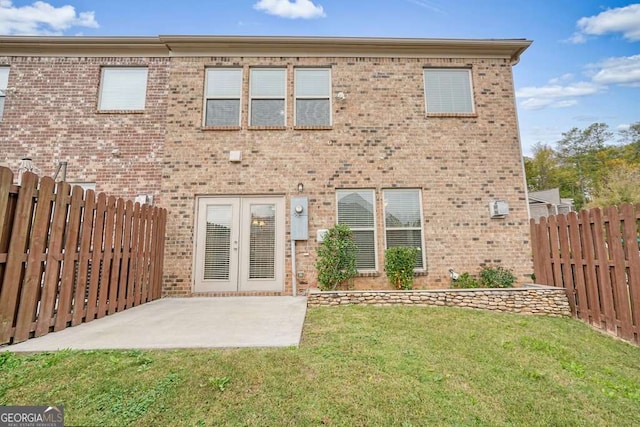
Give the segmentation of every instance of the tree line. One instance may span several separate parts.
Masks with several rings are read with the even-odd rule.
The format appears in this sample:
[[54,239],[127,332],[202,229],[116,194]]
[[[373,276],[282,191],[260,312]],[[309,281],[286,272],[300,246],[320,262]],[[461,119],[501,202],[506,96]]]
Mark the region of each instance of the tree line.
[[573,198],[575,208],[618,205],[624,203],[640,203],[640,122],[636,122],[626,129],[614,133],[606,123],[594,123],[584,129],[574,128],[562,134],[562,138],[553,146],[539,142],[533,146],[533,157],[525,157],[524,162],[528,189],[531,191],[544,190],[558,187],[562,198]]

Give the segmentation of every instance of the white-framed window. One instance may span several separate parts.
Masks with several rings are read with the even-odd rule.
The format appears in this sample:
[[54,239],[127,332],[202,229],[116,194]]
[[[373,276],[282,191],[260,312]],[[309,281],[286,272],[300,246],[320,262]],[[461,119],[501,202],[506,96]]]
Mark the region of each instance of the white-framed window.
[[286,125],[286,69],[282,68],[254,68],[250,70],[250,81],[249,126],[274,126],[281,127]]
[[358,248],[358,252],[356,262],[356,267],[358,271],[377,271],[377,265],[376,236],[375,211],[375,195],[374,190],[362,189],[342,189],[336,191],[337,203],[337,223],[348,225],[353,233],[355,242]]
[[416,189],[385,189],[383,192],[383,197],[385,220],[385,244],[386,248],[401,246],[415,247],[419,249],[419,253],[416,259],[416,269],[420,270],[424,269],[425,263],[423,245],[422,211],[421,194],[420,190]]
[[242,72],[242,68],[207,68],[205,82],[205,114],[204,118],[205,126],[240,126],[241,114]]
[[3,115],[6,95],[7,87],[8,89],[9,67],[7,66],[0,66],[0,120],[2,119]]
[[295,126],[331,126],[331,70],[328,68],[301,68],[295,70]]
[[425,91],[426,113],[474,113],[471,77],[471,70],[463,68],[426,68],[424,71],[424,83]]
[[102,70],[98,110],[107,111],[115,110],[134,111],[144,110],[146,97],[148,69],[145,67],[103,67]]

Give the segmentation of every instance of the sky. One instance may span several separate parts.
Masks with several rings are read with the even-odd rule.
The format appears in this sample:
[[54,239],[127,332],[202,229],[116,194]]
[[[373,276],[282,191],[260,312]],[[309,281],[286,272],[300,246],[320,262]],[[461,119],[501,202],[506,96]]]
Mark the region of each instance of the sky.
[[533,146],[538,142],[552,146],[572,127],[583,129],[596,122],[606,122],[614,132],[640,121],[640,3],[608,0],[274,0],[62,0],[34,1],[0,0],[0,35],[130,36],[187,35],[256,35],[445,38],[525,38],[534,41],[514,69],[514,75],[521,137],[524,154],[531,155]]

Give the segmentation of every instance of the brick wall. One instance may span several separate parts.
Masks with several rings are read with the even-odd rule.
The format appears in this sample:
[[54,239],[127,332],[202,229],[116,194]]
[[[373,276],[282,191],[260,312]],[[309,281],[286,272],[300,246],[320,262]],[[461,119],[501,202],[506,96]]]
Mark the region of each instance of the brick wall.
[[[10,65],[9,82],[3,118],[0,122],[0,163],[11,168],[16,174],[21,158],[31,157],[40,175],[53,175],[59,161],[68,161],[67,182],[96,182],[96,190],[127,198],[142,194],[151,194],[160,202],[161,161],[163,154],[168,96],[169,58],[75,57],[0,57],[0,65]],[[145,111],[140,113],[102,113],[97,111],[101,66],[148,66],[148,85]]]
[[[382,267],[384,250],[382,189],[394,187],[422,189],[424,240],[427,272],[416,279],[416,287],[448,287],[448,268],[476,273],[485,265],[494,264],[513,269],[520,281],[525,281],[532,270],[525,191],[510,62],[504,59],[344,58],[175,57],[171,61],[166,142],[162,168],[163,206],[169,209],[165,272],[165,292],[170,295],[189,294],[192,284],[195,195],[237,195],[276,194],[285,196],[288,210],[290,196],[297,196],[296,183],[304,183],[304,196],[309,196],[309,223],[311,239],[296,244],[297,271],[302,273],[299,283],[303,290],[316,285],[315,258],[317,246],[313,238],[318,229],[331,227],[336,221],[335,188],[375,188],[377,219],[378,275],[356,279],[355,288],[388,288]],[[423,69],[428,66],[471,67],[476,114],[472,117],[426,117],[423,90]],[[206,66],[241,66],[244,70],[241,129],[233,130],[202,130],[204,78]],[[252,65],[287,67],[287,127],[282,130],[252,130],[247,127],[249,69]],[[326,66],[332,68],[332,103],[333,127],[321,130],[301,130],[293,128],[293,71],[296,66]],[[504,219],[489,219],[488,202],[495,198],[507,200],[512,212]],[[291,254],[287,248],[285,293],[291,293]],[[230,150],[242,150],[243,162],[229,163]],[[347,95],[343,101],[336,98],[338,91]]]

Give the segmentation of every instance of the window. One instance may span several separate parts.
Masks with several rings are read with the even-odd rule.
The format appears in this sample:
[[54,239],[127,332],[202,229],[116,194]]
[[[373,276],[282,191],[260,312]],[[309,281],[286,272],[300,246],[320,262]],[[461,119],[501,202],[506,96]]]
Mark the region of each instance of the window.
[[337,213],[338,223],[347,225],[352,230],[355,242],[359,250],[357,255],[356,268],[361,271],[370,270],[376,270],[376,247],[375,224],[375,199],[373,190],[337,190]]
[[148,72],[147,68],[110,67],[102,69],[101,89],[98,110],[124,110],[129,111],[140,110],[144,110],[147,84],[147,76]]
[[6,95],[8,84],[9,71],[9,67],[0,67],[0,121],[2,118],[3,114]]
[[470,69],[424,69],[425,90],[426,110],[427,114],[432,113],[474,113],[471,84]]
[[250,126],[277,126],[281,127],[285,126],[285,115],[286,69],[252,69],[250,76]]
[[331,82],[331,78],[330,69],[295,69],[295,126],[331,126],[331,108],[330,104]]
[[422,219],[421,198],[420,191],[416,189],[391,189],[383,191],[384,206],[385,212],[385,228],[386,248],[401,246],[415,247],[419,249],[419,253],[416,259],[416,269],[424,269],[424,252],[422,246]]
[[218,69],[206,69],[205,106],[205,126],[240,126],[242,81],[242,69]]

